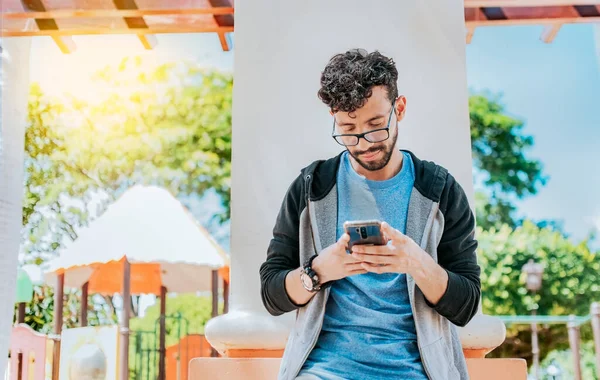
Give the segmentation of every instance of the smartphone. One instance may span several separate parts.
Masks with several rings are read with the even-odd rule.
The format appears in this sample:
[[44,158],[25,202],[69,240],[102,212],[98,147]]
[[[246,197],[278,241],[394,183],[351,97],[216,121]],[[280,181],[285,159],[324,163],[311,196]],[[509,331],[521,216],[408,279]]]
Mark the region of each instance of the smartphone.
[[381,230],[381,222],[377,220],[366,220],[362,221],[348,221],[344,223],[343,227],[346,233],[350,236],[350,240],[348,244],[348,251],[351,251],[353,245],[386,245],[387,243]]

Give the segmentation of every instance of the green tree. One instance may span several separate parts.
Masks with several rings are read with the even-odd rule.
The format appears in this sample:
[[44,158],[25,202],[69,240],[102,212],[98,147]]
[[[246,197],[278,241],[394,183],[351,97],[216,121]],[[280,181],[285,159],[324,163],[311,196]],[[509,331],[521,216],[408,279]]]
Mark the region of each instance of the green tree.
[[[32,299],[26,305],[25,323],[35,330],[42,333],[52,333],[53,329],[54,303],[54,288],[45,285],[43,286],[35,286]],[[65,294],[63,312],[63,316],[64,328],[80,327],[80,303],[81,291],[66,289]],[[97,326],[117,323],[116,315],[112,310],[108,310],[108,307],[101,297],[92,297],[93,302],[88,305],[88,326]],[[15,310],[13,322],[16,322],[16,310],[19,305],[15,305]]]
[[[565,350],[557,350],[550,352],[542,362],[540,366],[545,370],[551,363],[558,367],[559,367],[562,372],[560,379],[575,379],[575,372],[571,349],[567,349]],[[581,365],[582,379],[591,380],[599,380],[596,369],[595,349],[592,341],[581,344],[580,348],[581,356]],[[542,379],[547,380],[555,380],[548,376],[543,376]]]
[[[77,238],[76,229],[86,224],[91,214],[95,214],[133,184],[151,184],[165,187],[181,198],[191,195],[201,197],[207,190],[215,190],[222,199],[225,211],[219,220],[224,221],[229,218],[229,202],[231,147],[231,106],[232,76],[212,70],[207,70],[191,64],[166,64],[154,69],[144,69],[141,59],[125,59],[117,68],[109,67],[96,74],[95,79],[109,86],[110,92],[96,103],[85,102],[72,97],[66,102],[46,97],[37,85],[32,87],[29,105],[29,125],[26,132],[26,194],[24,203],[25,249],[28,261],[42,262],[65,242]],[[103,194],[105,199],[99,210],[90,210],[91,199],[99,193]]]
[[533,137],[523,134],[523,121],[508,115],[500,101],[500,97],[487,94],[474,94],[469,99],[470,125],[473,161],[475,168],[484,176],[483,183],[487,190],[477,195],[477,224],[485,229],[493,227],[500,228],[504,223],[514,227],[518,224],[513,218],[514,206],[512,200],[536,194],[540,187],[546,183],[547,179],[542,172],[543,167],[540,161],[526,156],[534,143]]
[[[492,315],[529,315],[533,309],[540,315],[588,315],[591,303],[600,299],[600,255],[590,251],[586,241],[575,245],[561,233],[549,228],[541,228],[526,220],[522,226],[513,229],[508,226],[502,227],[499,231],[478,229],[479,248],[478,252],[480,265],[484,268],[481,275],[482,287],[482,305],[484,313]],[[530,327],[525,325],[508,326],[506,342],[493,352],[491,356],[502,356],[531,358]],[[565,325],[540,326],[540,345],[542,358],[549,352],[555,349],[564,349],[568,347],[568,336]],[[521,269],[530,259],[545,265],[542,288],[535,296],[526,290]],[[589,325],[582,328],[583,341],[590,337]]]
[[[54,98],[46,95],[38,85],[31,86],[25,142],[25,194],[23,208],[23,251],[26,263],[42,264],[53,257],[64,244],[77,238],[77,230],[86,225],[125,190],[135,184],[157,185],[168,189],[183,202],[192,197],[200,198],[209,190],[215,191],[222,201],[224,212],[218,216],[217,223],[229,220],[231,153],[231,111],[232,75],[214,70],[205,69],[195,64],[169,64],[148,68],[140,58],[125,59],[116,67],[107,67],[94,75],[95,80],[108,90],[93,101],[84,101],[76,97]],[[106,297],[106,305],[92,305],[92,310],[113,311],[112,300]],[[65,315],[67,325],[76,318],[76,313],[72,316]],[[37,317],[36,307],[27,308]]]

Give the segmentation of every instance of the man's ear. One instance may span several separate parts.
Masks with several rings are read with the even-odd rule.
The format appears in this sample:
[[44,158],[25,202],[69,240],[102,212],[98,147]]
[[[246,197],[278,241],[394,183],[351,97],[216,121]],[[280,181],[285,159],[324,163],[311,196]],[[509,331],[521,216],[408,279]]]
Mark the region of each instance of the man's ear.
[[402,96],[399,96],[396,102],[396,113],[398,121],[400,121],[404,118],[406,110],[406,107],[407,101],[405,96],[401,95]]

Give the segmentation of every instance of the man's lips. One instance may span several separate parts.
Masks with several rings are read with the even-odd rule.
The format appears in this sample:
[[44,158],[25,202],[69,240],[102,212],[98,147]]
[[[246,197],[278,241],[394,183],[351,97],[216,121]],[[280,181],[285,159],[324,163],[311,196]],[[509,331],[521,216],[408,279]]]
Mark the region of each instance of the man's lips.
[[380,152],[380,150],[378,150],[374,152],[371,152],[363,154],[360,155],[361,158],[368,161],[373,160]]

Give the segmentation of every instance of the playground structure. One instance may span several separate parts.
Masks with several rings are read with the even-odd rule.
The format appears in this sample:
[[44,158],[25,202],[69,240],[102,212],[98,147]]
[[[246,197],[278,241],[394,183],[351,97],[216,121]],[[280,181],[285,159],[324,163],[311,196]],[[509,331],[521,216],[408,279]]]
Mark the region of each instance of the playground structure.
[[[12,329],[10,341],[9,363],[4,380],[30,379],[37,380],[52,380],[54,368],[59,367],[54,365],[53,350],[55,344],[59,339],[51,335],[37,333],[25,324],[16,324]],[[203,334],[189,334],[182,331],[178,342],[166,348],[166,362],[165,380],[188,380],[189,364],[192,358],[211,357],[215,354]],[[130,378],[137,380],[154,380],[158,374],[158,357],[160,353],[156,346],[158,338],[158,331],[132,331],[132,346],[129,354],[136,359],[129,366]],[[181,316],[166,316],[166,318],[181,319]],[[142,338],[147,338],[145,343]]]
[[[190,351],[203,355],[207,352],[204,338],[187,338],[189,323],[179,315],[170,316],[166,314],[167,290],[178,293],[212,292],[212,317],[218,316],[220,281],[223,285],[224,313],[228,308],[228,286],[229,278],[228,257],[210,235],[175,198],[164,189],[153,187],[134,186],[108,207],[105,212],[79,233],[78,239],[68,246],[46,271],[45,282],[55,286],[54,336],[45,337],[26,330],[23,325],[18,325],[14,333],[21,337],[29,337],[23,342],[30,342],[36,358],[41,357],[41,339],[47,339],[53,343],[48,352],[52,352],[52,379],[59,379],[64,295],[64,287],[81,289],[80,327],[85,328],[88,324],[87,318],[89,297],[94,294],[110,296],[120,294],[123,300],[129,300],[132,295],[153,294],[160,300],[160,316],[157,320],[153,331],[129,331],[130,302],[123,302],[122,313],[120,320],[119,366],[122,378],[129,378],[130,367],[137,374],[136,379],[149,379],[152,374],[163,380],[167,378],[166,321],[171,318],[176,321],[181,347],[170,348],[172,353],[175,349],[181,358],[190,358]],[[33,290],[31,282],[26,274],[22,274],[19,290],[19,323],[23,322],[24,302],[29,301]],[[129,365],[130,339],[135,347],[135,362]],[[180,368],[169,373],[179,374],[178,380],[186,377],[187,371]],[[25,346],[17,345],[12,349],[22,353],[26,352]],[[211,348],[210,355],[217,355]]]

